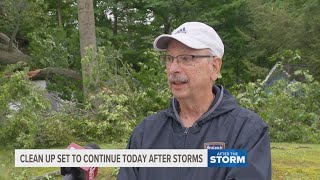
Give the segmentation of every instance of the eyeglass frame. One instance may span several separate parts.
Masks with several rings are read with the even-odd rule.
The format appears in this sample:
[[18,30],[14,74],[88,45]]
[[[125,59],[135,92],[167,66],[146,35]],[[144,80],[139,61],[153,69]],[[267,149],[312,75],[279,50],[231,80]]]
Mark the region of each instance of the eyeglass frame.
[[[179,55],[174,57],[174,56],[162,54],[163,55],[159,55],[159,58],[162,64],[167,66],[172,64],[175,58],[176,60],[177,58],[177,62],[184,65],[189,66],[191,66],[191,64],[189,65],[184,64],[188,61],[185,61],[181,59],[179,59],[179,57],[188,56],[186,57],[191,57],[190,62],[190,63],[194,62],[194,59],[199,58],[211,58],[211,57],[215,58],[217,56],[209,55],[191,55],[185,54]],[[167,58],[168,57],[172,58],[168,63]],[[165,61],[163,60],[166,59]]]

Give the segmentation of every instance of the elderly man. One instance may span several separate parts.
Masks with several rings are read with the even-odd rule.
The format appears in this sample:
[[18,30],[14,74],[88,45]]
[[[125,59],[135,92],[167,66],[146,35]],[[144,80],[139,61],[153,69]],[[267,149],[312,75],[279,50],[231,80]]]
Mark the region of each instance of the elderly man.
[[214,29],[200,22],[186,22],[179,27],[170,35],[161,35],[154,40],[154,49],[161,51],[166,51],[166,55],[161,55],[160,58],[166,66],[167,76],[169,87],[174,97],[170,107],[146,118],[136,127],[130,138],[128,145],[128,149],[196,149],[207,148],[230,149],[245,149],[248,153],[248,167],[242,168],[120,168],[118,176],[118,180],[175,180],[179,179],[188,180],[231,179],[244,180],[267,180],[271,179],[271,165],[270,144],[268,132],[268,126],[262,121],[260,117],[251,111],[238,106],[235,100],[222,85],[215,85],[222,63],[222,59],[224,51],[224,46],[219,36]]

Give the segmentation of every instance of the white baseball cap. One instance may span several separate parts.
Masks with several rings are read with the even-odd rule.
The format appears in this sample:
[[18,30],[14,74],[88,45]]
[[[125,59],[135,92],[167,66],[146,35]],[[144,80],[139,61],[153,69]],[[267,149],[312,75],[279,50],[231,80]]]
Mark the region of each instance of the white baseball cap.
[[169,41],[173,39],[174,39],[193,49],[207,49],[207,48],[211,50],[216,57],[222,58],[224,53],[224,46],[222,40],[213,28],[203,23],[199,22],[186,22],[173,31],[171,35],[167,34],[163,34],[157,37],[154,42],[153,45],[155,49],[159,51],[163,51],[167,50]]

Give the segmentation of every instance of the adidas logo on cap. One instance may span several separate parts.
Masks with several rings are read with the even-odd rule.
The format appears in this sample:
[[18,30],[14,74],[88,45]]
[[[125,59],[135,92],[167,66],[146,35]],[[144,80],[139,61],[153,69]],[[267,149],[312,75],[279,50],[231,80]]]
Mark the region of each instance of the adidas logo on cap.
[[174,34],[183,33],[187,33],[185,29],[185,27],[184,27],[180,29]]

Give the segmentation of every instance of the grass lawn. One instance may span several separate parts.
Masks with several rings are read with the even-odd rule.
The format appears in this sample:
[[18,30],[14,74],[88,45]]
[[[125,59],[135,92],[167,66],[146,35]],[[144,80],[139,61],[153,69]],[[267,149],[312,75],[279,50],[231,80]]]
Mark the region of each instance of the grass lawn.
[[272,161],[273,179],[280,180],[284,179],[287,180],[320,180],[320,144],[302,144],[280,143],[272,143],[271,148],[272,157]]
[[[308,180],[320,180],[320,144],[303,144],[281,143],[272,143],[272,159],[273,179],[278,180]],[[31,179],[34,177],[42,175],[46,173],[59,170],[59,168],[14,168],[14,151],[10,150],[0,149],[0,180],[13,179]],[[117,172],[117,168],[99,168],[98,179],[114,179]],[[105,149],[116,148],[123,148],[126,146],[123,144],[102,144],[101,148]],[[49,176],[48,179],[61,179],[61,176],[50,178]]]

